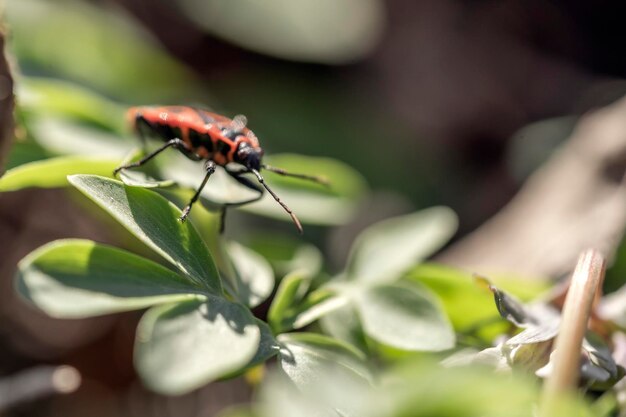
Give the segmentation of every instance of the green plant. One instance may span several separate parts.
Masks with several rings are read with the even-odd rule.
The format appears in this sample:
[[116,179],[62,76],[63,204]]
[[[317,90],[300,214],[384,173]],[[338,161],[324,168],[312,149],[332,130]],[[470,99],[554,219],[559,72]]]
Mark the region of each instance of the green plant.
[[[135,236],[177,269],[178,274],[149,260],[118,249],[84,240],[64,240],[53,242],[35,251],[20,263],[18,281],[20,293],[51,316],[63,318],[77,318],[152,307],[144,317],[138,328],[136,348],[136,365],[146,384],[161,392],[180,393],[262,362],[277,354],[286,371],[297,381],[310,370],[293,367],[294,355],[312,354],[306,349],[296,349],[304,345],[331,363],[345,358],[348,363],[359,363],[359,352],[341,342],[319,335],[283,335],[278,333],[306,324],[293,319],[289,307],[297,303],[298,292],[285,289],[296,282],[300,288],[306,281],[305,274],[294,273],[285,280],[272,306],[270,316],[276,333],[272,335],[266,325],[254,318],[249,309],[264,301],[273,289],[273,274],[263,259],[243,247],[225,243],[211,255],[206,245],[191,223],[178,222],[179,208],[154,192],[144,188],[127,186],[117,181],[98,176],[76,175],[69,178],[69,182],[110,214]],[[320,315],[321,307],[340,298],[353,302],[364,311],[366,303],[372,303],[371,312],[363,317],[366,334],[393,347],[417,350],[438,350],[453,347],[453,336],[441,311],[432,297],[417,287],[377,283],[361,287],[348,281],[341,286],[325,285],[309,294],[295,316],[312,318]],[[407,249],[391,269],[378,271],[388,280],[394,280],[419,256],[428,254],[454,230],[454,218],[445,210],[439,209],[402,219],[401,233],[415,233],[438,222],[452,225],[437,228],[436,242]],[[362,237],[353,254],[352,268],[365,268],[367,260],[384,255],[388,247],[375,247],[377,239],[366,235],[380,232],[373,228]],[[234,266],[219,274],[217,264]],[[332,292],[331,298],[318,298],[320,292]],[[402,301],[404,309],[397,310],[395,301]],[[407,326],[415,329],[414,335],[405,331]],[[297,324],[293,326],[276,326],[286,322]],[[392,227],[384,229],[394,238]]]
[[[56,96],[66,91],[63,84],[27,80],[26,85],[46,100],[21,111],[31,142],[45,151],[45,158],[15,166],[0,179],[0,191],[11,191],[29,187],[75,187],[165,261],[165,265],[127,251],[90,241],[69,239],[52,242],[28,255],[19,265],[18,288],[21,294],[49,315],[62,318],[78,318],[148,308],[137,330],[136,367],[147,385],[160,392],[181,393],[226,376],[237,374],[278,354],[281,367],[298,382],[314,379],[315,369],[327,364],[344,363],[345,368],[369,381],[365,358],[366,344],[406,350],[441,350],[454,346],[454,334],[439,304],[425,287],[400,280],[407,270],[443,245],[455,231],[456,219],[449,209],[437,208],[382,223],[366,231],[358,238],[345,271],[338,278],[319,284],[320,261],[310,257],[288,269],[269,310],[269,325],[253,316],[251,309],[265,301],[274,289],[274,274],[268,262],[257,253],[237,243],[225,241],[218,233],[216,214],[199,209],[186,224],[178,222],[179,206],[195,184],[200,167],[173,153],[151,165],[148,171],[133,171],[121,176],[123,182],[108,178],[124,152],[131,159],[139,155],[114,137],[122,132],[116,124],[104,126],[109,119],[99,119],[98,129],[77,121],[95,120],[99,109],[115,106],[84,90],[69,87],[89,107],[72,107]],[[274,156],[273,163],[307,172],[322,172],[334,181],[332,190],[269,174],[272,182],[306,224],[334,224],[347,221],[365,187],[361,178],[346,166],[327,158],[310,158],[293,155]],[[244,200],[246,191],[218,173],[200,200],[207,209]],[[342,337],[343,313],[352,309],[359,310],[363,320],[353,325],[364,329],[358,350],[352,346],[350,337]],[[324,333],[286,333],[312,323],[324,317],[324,327],[334,328]],[[63,135],[102,136],[103,129],[111,133],[107,140],[59,142],[56,138]],[[263,201],[249,210],[285,220],[284,213]]]
[[[253,240],[249,228],[235,228],[233,236],[242,236],[250,248],[219,235],[216,207],[245,200],[247,192],[218,174],[211,181],[199,203],[188,223],[179,223],[180,209],[200,177],[201,167],[173,153],[142,170],[123,174],[120,181],[109,177],[121,160],[139,157],[117,120],[123,112],[120,106],[70,84],[25,78],[22,88],[38,99],[18,109],[27,139],[16,144],[10,163],[11,168],[0,180],[0,192],[32,187],[51,188],[72,186],[96,205],[77,199],[94,218],[102,209],[145,247],[129,244],[128,236],[117,236],[132,252],[88,240],[68,239],[52,242],[32,252],[18,264],[17,289],[26,299],[51,316],[71,319],[147,308],[136,333],[135,365],[145,384],[157,392],[180,395],[217,379],[237,376],[272,359],[280,371],[263,382],[256,403],[231,413],[250,416],[337,415],[374,416],[531,415],[538,396],[535,380],[517,375],[519,369],[529,373],[549,363],[547,355],[555,334],[555,311],[518,302],[508,291],[528,301],[549,286],[544,282],[522,284],[507,277],[494,280],[498,287],[471,279],[468,273],[439,265],[421,263],[448,241],[456,229],[456,217],[448,208],[438,207],[384,221],[369,227],[357,237],[344,269],[330,278],[318,249],[264,230]],[[281,196],[287,200],[306,225],[336,225],[348,221],[367,189],[358,173],[336,160],[295,155],[274,155],[273,164],[312,173],[322,172],[334,182],[331,190],[267,174]],[[604,342],[588,335],[583,352],[589,359],[583,379],[590,389],[607,391],[622,375]],[[590,406],[579,398],[557,405],[559,415],[604,415],[616,405],[610,395]],[[281,220],[289,220],[270,200],[242,209]],[[270,303],[267,318],[252,314],[264,302]],[[609,318],[617,323],[624,319],[619,309]],[[510,373],[495,377],[486,366]],[[268,300],[276,286],[275,277],[281,278],[272,301]],[[62,98],[66,95],[79,98],[78,103]],[[497,336],[507,341],[491,346]],[[622,298],[616,294],[613,304],[620,305]]]

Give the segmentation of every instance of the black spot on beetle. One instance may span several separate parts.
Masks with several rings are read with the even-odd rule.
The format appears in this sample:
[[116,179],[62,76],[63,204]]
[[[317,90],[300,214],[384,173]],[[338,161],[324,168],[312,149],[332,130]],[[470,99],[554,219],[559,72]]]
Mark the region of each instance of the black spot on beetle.
[[225,156],[231,151],[231,146],[225,142],[220,140],[218,140],[217,143],[217,152],[218,152]]

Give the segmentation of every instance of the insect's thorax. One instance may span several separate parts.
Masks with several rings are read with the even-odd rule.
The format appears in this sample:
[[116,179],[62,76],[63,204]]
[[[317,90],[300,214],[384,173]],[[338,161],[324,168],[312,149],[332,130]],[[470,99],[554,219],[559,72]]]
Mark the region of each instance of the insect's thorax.
[[180,150],[189,156],[193,154],[205,159],[209,159],[220,165],[225,165],[231,162],[243,163],[238,156],[238,151],[243,147],[258,149],[262,155],[257,138],[252,131],[243,126],[239,126],[232,120],[223,116],[187,107],[181,107],[145,108],[142,107],[130,110],[129,114],[138,133],[143,136],[151,137],[165,141],[178,138],[184,142],[186,150]]

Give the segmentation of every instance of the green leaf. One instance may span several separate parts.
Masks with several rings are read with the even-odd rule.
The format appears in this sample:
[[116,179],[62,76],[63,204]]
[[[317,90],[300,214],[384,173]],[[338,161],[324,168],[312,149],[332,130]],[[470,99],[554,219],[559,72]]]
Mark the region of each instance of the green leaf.
[[141,188],[124,186],[121,182],[101,177],[85,175],[76,175],[68,178],[72,184],[110,214],[133,234],[160,255],[178,268],[188,277],[195,282],[204,285],[212,294],[221,294],[222,290],[217,269],[206,246],[191,223],[178,221],[181,212],[176,206],[154,192]]
[[[52,74],[90,86],[111,96],[138,102],[148,102],[176,97],[197,97],[199,88],[193,84],[194,78],[190,71],[166,54],[155,39],[139,26],[136,21],[121,13],[114,12],[113,8],[107,8],[80,1],[64,0],[62,7],[44,0],[21,0],[6,2],[4,16],[12,31],[12,49],[23,66],[28,68],[31,73]],[[84,100],[84,96],[70,91],[57,99],[67,101],[79,100],[73,107],[94,104]]]
[[[429,263],[425,263],[418,266],[409,273],[408,280],[422,284],[438,296],[448,317],[456,330],[460,332],[469,331],[476,328],[482,324],[499,318],[498,312],[494,307],[493,296],[490,292],[476,285],[470,273],[447,266]],[[495,337],[496,333],[490,333],[490,337]],[[499,325],[497,330],[505,330]]]
[[609,294],[601,299],[598,309],[600,314],[603,319],[611,320],[621,327],[626,329],[626,285],[614,292]]
[[234,266],[234,282],[232,283],[238,300],[249,307],[254,307],[260,304],[270,296],[274,288],[275,281],[272,269],[268,262],[261,256],[253,251],[235,242],[230,242],[227,249],[231,260]]
[[380,413],[376,414],[371,412],[373,404],[369,401],[373,393],[372,387],[338,367],[333,369],[322,368],[317,370],[314,380],[304,389],[299,389],[287,375],[283,373],[275,372],[269,375],[261,386],[258,405],[254,410],[259,412],[258,417],[359,417],[392,416],[388,413]]
[[[32,140],[19,141],[14,141],[12,145],[4,166],[5,172],[25,164],[46,159],[51,156],[38,144]],[[0,182],[2,181],[0,177]]]
[[80,173],[83,174],[93,174],[106,176],[110,176],[119,162],[112,159],[93,157],[62,156],[28,163],[9,170],[0,179],[0,191],[14,191],[30,187],[49,188],[65,187],[69,185],[66,176]]
[[[330,187],[295,178],[284,177],[265,170],[263,174],[276,193],[297,215],[303,223],[322,225],[340,225],[349,221],[358,207],[359,199],[367,189],[362,177],[354,170],[341,162],[328,158],[312,157],[290,154],[277,154],[267,158],[267,162],[272,165],[296,173],[321,176],[330,182]],[[268,194],[259,201],[242,208],[252,213],[260,214],[288,222],[290,217],[285,214],[283,210]]]
[[[148,188],[162,188],[171,186],[176,183],[172,180],[158,180],[150,176],[144,172],[137,169],[124,169],[118,172],[120,179],[125,185]],[[139,161],[146,154],[140,149],[132,149],[118,166],[126,165],[132,162]]]
[[317,157],[286,153],[282,154],[270,154],[263,160],[270,165],[291,172],[317,176],[321,177],[329,182],[329,186],[322,185],[309,181],[277,174],[267,170],[263,171],[264,176],[274,185],[279,188],[288,189],[306,190],[314,193],[339,197],[356,199],[362,196],[367,190],[367,185],[361,174],[348,165],[335,159],[324,157]]
[[257,352],[250,362],[246,367],[250,368],[263,363],[280,353],[280,345],[274,337],[268,324],[261,320],[254,319],[260,330],[260,341]]
[[[310,158],[289,156],[288,160],[309,161],[303,164],[307,169],[300,168],[299,172],[310,173],[316,163],[333,168],[331,173],[336,172],[344,177],[337,177],[337,186],[333,183],[330,189],[324,186],[306,181],[283,178],[277,175],[271,176],[270,172],[264,171],[272,188],[297,214],[302,222],[314,224],[343,224],[350,218],[357,207],[357,197],[363,193],[365,187],[361,178],[350,168],[338,162],[324,158]],[[243,186],[226,173],[223,168],[219,167],[201,192],[200,202],[209,210],[214,210],[224,204],[241,205],[244,210],[282,220],[290,221],[289,217],[280,206],[269,195],[265,195],[260,201],[250,204],[248,202],[258,197],[259,193]],[[178,152],[170,151],[158,156],[154,162],[159,172],[158,178],[173,180],[182,187],[197,189],[206,173],[202,163],[190,160]],[[253,183],[256,179],[250,177]],[[274,186],[274,182],[281,185]]]
[[281,282],[268,312],[268,320],[275,333],[301,328],[344,306],[349,302],[347,298],[328,288],[322,288],[312,292],[306,296],[308,290],[311,283],[311,278],[309,273],[305,271],[297,271],[285,277]]
[[243,368],[256,356],[260,342],[261,332],[249,310],[243,305],[230,302],[220,297],[210,296],[206,301],[190,301],[177,304],[153,308],[143,317],[138,327],[135,351],[135,364],[142,379],[148,387],[160,393],[172,395],[183,394]]
[[306,290],[310,282],[310,278],[306,272],[302,271],[295,271],[282,279],[270,306],[268,313],[268,322],[276,334],[287,329],[284,322],[288,317],[289,310],[294,304],[302,299],[302,289]]
[[[408,280],[421,283],[437,295],[442,304],[447,315],[457,332],[479,336],[484,341],[489,343],[498,335],[504,332],[509,327],[507,323],[501,320],[497,310],[494,306],[494,296],[486,287],[477,284],[471,273],[458,269],[432,263],[427,263],[416,266],[407,276]],[[516,278],[508,276],[502,276],[492,279],[498,286],[525,300],[534,299],[548,288],[547,284],[543,281]]]
[[293,329],[299,329],[312,323],[322,317],[344,307],[350,302],[348,298],[329,289],[325,288],[321,288],[309,294],[297,308],[297,313],[288,322]]
[[286,235],[276,234],[272,234],[272,239],[268,241],[266,233],[260,234],[261,233],[252,235],[252,238],[247,240],[247,245],[268,260],[274,269],[276,276],[285,276],[299,270],[304,270],[309,271],[312,276],[318,274],[322,267],[323,259],[321,252],[314,245],[308,244],[302,244],[301,239],[299,239],[292,234]]
[[96,155],[101,158],[108,158],[118,160],[131,150],[134,144],[131,140],[123,140],[117,133],[108,132],[90,125],[79,124],[74,121],[57,117],[44,116],[33,118],[27,121],[27,127],[32,138],[45,149],[54,155],[79,155],[90,158]]
[[200,292],[198,288],[175,273],[149,260],[121,250],[86,240],[72,240],[54,241],[32,252],[19,263],[17,277],[17,286],[19,293],[49,315],[58,318],[79,318],[144,308],[152,305],[196,298]]
[[365,361],[364,355],[351,345],[322,335],[311,333],[286,333],[278,336],[277,339],[282,346],[279,363],[280,367],[301,390],[305,391],[315,384],[321,372],[332,370],[369,384],[372,377]]
[[250,405],[234,405],[236,406],[231,406],[219,412],[216,417],[261,417],[252,410]]
[[438,351],[453,348],[455,341],[455,335],[451,326],[437,302],[427,289],[416,284],[399,283],[370,287],[355,294],[354,298],[364,331],[371,338],[385,345],[395,348],[410,351]]
[[[484,367],[468,367],[442,368],[437,364],[428,362],[420,358],[421,360],[405,361],[384,378],[389,382],[371,399],[372,415],[383,415],[385,401],[396,411],[390,415],[396,416],[429,417],[433,416],[458,417],[529,417],[535,415],[539,395],[537,382],[521,373],[514,378],[507,374],[498,374]],[[569,413],[555,414],[554,417],[576,416],[581,417],[590,415],[582,412],[582,402],[577,402],[569,408]]]
[[[249,189],[243,186],[227,174],[221,166],[217,169],[201,192],[201,203],[209,209],[213,210],[221,205],[226,204],[237,205],[248,201],[258,196],[258,192]],[[155,159],[155,165],[160,172],[159,178],[173,180],[182,187],[186,187],[190,189],[196,190],[201,183],[206,173],[203,163],[189,159],[179,152],[173,150],[165,152]]]
[[[200,28],[213,35],[254,51],[283,59],[328,64],[341,64],[350,63],[368,55],[380,38],[385,21],[385,13],[384,2],[377,0],[302,0],[296,3],[283,0],[266,0],[262,2],[247,0],[232,0],[223,3],[213,0],[198,2],[190,0],[180,0],[176,4],[184,15]],[[350,16],[349,24],[341,17]],[[293,140],[299,140],[296,131]]]
[[170,180],[158,180],[151,177],[144,173],[145,172],[129,169],[124,169],[119,172],[119,177],[122,182],[126,185],[130,186],[148,188],[160,188],[169,187],[175,184],[175,182]]
[[408,215],[385,220],[370,227],[359,235],[352,249],[348,264],[348,276],[359,281],[380,282],[389,282],[397,279],[412,266],[430,256],[448,241],[456,231],[457,225],[456,215],[447,207],[434,207]]
[[359,317],[353,303],[351,303],[321,317],[320,324],[324,332],[339,340],[346,342],[357,347],[364,352],[368,350],[367,340]]
[[17,91],[20,109],[29,113],[51,116],[59,116],[89,123],[117,133],[123,133],[125,126],[124,107],[99,95],[92,91],[72,83],[51,78],[21,77]]

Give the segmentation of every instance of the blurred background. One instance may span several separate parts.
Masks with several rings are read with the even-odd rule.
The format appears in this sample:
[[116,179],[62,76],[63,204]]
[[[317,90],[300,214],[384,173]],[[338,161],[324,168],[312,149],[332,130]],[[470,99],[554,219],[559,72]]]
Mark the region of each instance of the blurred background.
[[[580,115],[613,102],[626,92],[626,56],[622,53],[626,30],[622,22],[626,6],[619,2],[484,0],[65,0],[4,0],[1,10],[7,34],[7,52],[14,65],[18,104],[27,109],[33,99],[32,77],[45,77],[77,86],[102,96],[112,105],[91,116],[93,125],[124,122],[114,108],[143,104],[200,104],[226,115],[245,114],[267,153],[285,152],[334,157],[354,167],[363,175],[372,190],[353,223],[363,225],[388,216],[439,204],[451,206],[461,218],[461,236],[479,226],[507,204],[528,177],[572,131]],[[23,403],[3,413],[12,416],[206,415],[211,416],[227,405],[246,400],[251,390],[243,380],[224,382],[180,398],[170,399],[150,394],[139,385],[132,370],[132,339],[138,314],[70,322],[52,320],[22,306],[8,295],[16,262],[35,247],[53,239],[70,236],[110,241],[110,231],[72,214],[80,209],[66,206],[60,226],[45,225],[41,210],[56,210],[61,203],[54,189],[36,194],[16,193],[2,197],[0,212],[6,253],[1,265],[2,283],[0,374],[11,375],[46,364],[69,363],[82,371],[83,384],[76,394]],[[326,250],[330,259],[339,265],[358,227],[328,232],[314,227],[309,239]],[[8,169],[32,157],[16,151],[7,158]],[[39,211],[19,211],[25,202],[39,206]]]

